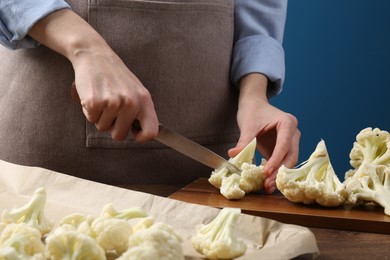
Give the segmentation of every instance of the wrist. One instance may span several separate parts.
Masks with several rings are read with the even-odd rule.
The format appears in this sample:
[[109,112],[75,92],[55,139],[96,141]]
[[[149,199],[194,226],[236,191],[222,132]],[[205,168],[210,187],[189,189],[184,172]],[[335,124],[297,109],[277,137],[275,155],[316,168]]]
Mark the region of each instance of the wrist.
[[61,9],[48,15],[36,23],[30,30],[29,35],[46,46],[61,54],[67,58],[73,63],[81,56],[86,53],[104,53],[111,49],[105,41],[85,20],[69,9]]
[[264,102],[268,103],[267,93],[268,79],[265,75],[258,73],[252,73],[243,77],[240,81],[240,101],[249,99],[251,100],[255,100],[258,102]]

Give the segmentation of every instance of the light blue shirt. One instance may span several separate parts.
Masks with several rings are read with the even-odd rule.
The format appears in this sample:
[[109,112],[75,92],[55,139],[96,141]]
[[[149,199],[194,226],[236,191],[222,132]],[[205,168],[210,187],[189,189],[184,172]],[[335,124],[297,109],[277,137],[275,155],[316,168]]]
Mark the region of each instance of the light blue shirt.
[[[235,25],[234,48],[232,63],[231,76],[232,81],[236,86],[242,77],[250,73],[261,73],[267,76],[272,84],[271,84],[267,92],[269,97],[276,95],[281,91],[285,75],[285,69],[284,52],[282,44],[287,8],[287,0],[234,0],[235,8]],[[31,48],[38,46],[40,44],[27,35],[32,26],[38,21],[47,15],[54,11],[71,7],[63,0],[25,0],[21,1],[11,0],[0,0],[0,43],[10,49]]]

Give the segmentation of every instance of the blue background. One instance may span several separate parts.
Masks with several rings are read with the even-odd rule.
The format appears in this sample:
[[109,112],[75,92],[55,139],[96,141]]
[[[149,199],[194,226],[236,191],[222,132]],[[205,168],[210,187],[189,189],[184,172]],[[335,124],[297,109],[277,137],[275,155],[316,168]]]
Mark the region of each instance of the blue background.
[[290,0],[288,9],[284,40],[284,45],[286,57],[286,78],[283,91],[280,95],[271,99],[271,103],[285,111],[293,114],[299,119],[299,128],[302,132],[299,163],[307,160],[320,140],[324,138],[333,167],[339,177],[343,182],[345,172],[351,168],[349,161],[349,154],[356,136],[364,127],[376,127],[390,132],[390,0],[332,0],[302,1]]

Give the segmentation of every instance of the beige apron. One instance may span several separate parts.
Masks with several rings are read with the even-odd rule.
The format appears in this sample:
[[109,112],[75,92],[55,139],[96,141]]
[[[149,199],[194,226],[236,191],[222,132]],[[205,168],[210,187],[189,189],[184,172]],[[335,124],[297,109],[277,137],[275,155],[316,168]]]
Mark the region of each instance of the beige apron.
[[[128,0],[69,0],[73,9],[84,18],[100,33],[151,93],[160,122],[225,157],[228,149],[237,144],[238,130],[236,125],[237,91],[230,83],[229,75],[233,36],[233,0],[178,0],[150,1]],[[125,141],[113,141],[107,133],[101,133],[85,120],[80,105],[70,99],[70,86],[74,79],[74,71],[68,59],[42,46],[35,49],[12,51],[0,47],[1,64],[0,69],[0,146],[0,159],[19,164],[43,167],[87,179],[115,185],[165,183],[184,184],[200,177],[208,177],[212,169],[202,165],[155,141],[140,145],[133,141],[130,134]]]

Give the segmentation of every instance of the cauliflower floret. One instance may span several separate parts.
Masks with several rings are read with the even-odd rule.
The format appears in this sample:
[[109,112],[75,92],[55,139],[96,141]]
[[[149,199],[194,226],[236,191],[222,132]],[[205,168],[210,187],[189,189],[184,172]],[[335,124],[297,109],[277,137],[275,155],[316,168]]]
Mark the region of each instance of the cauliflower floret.
[[90,223],[92,223],[93,219],[93,217],[91,216],[87,216],[80,213],[73,213],[64,217],[59,221],[59,225],[66,225],[64,224],[72,225],[76,229],[85,222]]
[[340,181],[335,173],[330,161],[325,143],[322,139],[318,144],[315,150],[311,155],[308,160],[297,166],[297,168],[292,169],[282,166],[279,168],[276,180],[277,187],[287,199],[293,202],[300,202],[306,204],[311,204],[315,202],[322,206],[331,207],[338,206],[344,203],[347,196],[347,193],[344,186]]
[[59,226],[63,227],[66,226],[69,230],[71,226],[72,228],[73,226],[73,230],[83,233],[90,236],[93,236],[93,232],[91,228],[91,225],[94,219],[93,217],[88,215],[88,216],[78,213],[74,213],[66,216],[59,221]]
[[54,222],[47,219],[44,214],[44,210],[46,202],[46,191],[44,187],[39,187],[34,193],[31,199],[28,203],[23,206],[19,208],[14,208],[10,210],[4,210],[2,218],[4,223],[25,223],[29,225],[34,228],[37,228],[41,233],[43,235],[51,231],[54,225]]
[[191,241],[195,250],[209,259],[230,259],[238,257],[242,255],[246,252],[247,246],[235,233],[235,225],[241,212],[240,208],[223,208],[215,218],[209,223],[196,226],[196,235],[192,237]]
[[345,181],[343,182],[349,194],[346,204],[356,205],[363,204],[367,202],[374,202],[381,205],[385,208],[385,214],[390,215],[390,190],[390,179],[389,175],[390,167],[390,135],[387,131],[383,131],[378,128],[374,128],[368,127],[359,132],[357,136],[350,154],[350,163],[353,169],[347,171],[345,175]]
[[240,188],[240,184],[241,176],[238,174],[236,174],[235,173],[230,175],[223,178],[220,190],[221,194],[226,198],[230,200],[235,199],[240,199],[245,196],[245,191]]
[[135,218],[143,218],[147,217],[147,213],[140,207],[134,207],[120,211],[116,210],[111,203],[109,203],[103,207],[100,217],[94,219],[90,225],[91,229],[91,233],[92,237],[96,239],[99,245],[108,253],[112,253],[118,255],[120,255],[128,249],[128,245],[129,237],[133,234],[133,230],[128,220]]
[[70,230],[61,226],[57,228],[51,233],[50,233],[46,239],[47,254],[48,258],[53,260],[68,259],[84,259],[105,260],[106,258],[105,252],[103,248],[101,248],[95,240],[89,236],[80,232],[74,230]]
[[261,165],[257,166],[253,164],[246,163],[244,162],[241,167],[242,173],[241,171],[240,187],[245,193],[256,192],[260,190],[263,186],[264,181],[265,177],[263,169],[266,162],[265,158],[264,160],[263,158]]
[[360,167],[360,172],[359,176],[353,176],[349,178],[347,183],[346,188],[349,193],[346,203],[351,204],[361,204],[365,202],[374,202],[380,205],[384,208],[386,215],[390,215],[390,168],[383,165],[369,164],[365,164]]
[[45,260],[45,247],[41,239],[41,233],[36,229],[24,223],[15,224],[13,223],[5,226],[1,233],[0,240],[0,259],[21,259],[28,259]]
[[380,130],[379,128],[373,128],[369,127],[360,131],[360,133],[356,136],[356,140],[350,153],[350,163],[352,167],[356,169],[363,165],[371,163],[373,164],[380,165],[390,166],[390,136],[389,132]]
[[120,255],[128,249],[129,238],[133,232],[131,225],[125,220],[116,218],[98,217],[91,223],[92,236],[105,251],[107,253],[112,253],[118,255]]
[[[132,259],[143,260],[157,259],[162,260],[184,260],[183,250],[181,245],[182,241],[181,237],[175,233],[173,229],[170,225],[160,222],[149,227],[145,226],[137,230],[129,239],[129,249],[117,260],[128,260]],[[147,223],[151,223],[152,219],[149,219]]]
[[236,156],[229,159],[229,162],[241,170],[240,174],[230,172],[226,167],[214,170],[209,178],[209,182],[215,187],[219,189],[224,197],[228,199],[241,199],[245,194],[258,191],[263,187],[265,176],[263,170],[266,160],[263,160],[261,165],[257,166],[253,163],[256,147],[256,137]]
[[147,216],[146,212],[140,207],[135,207],[120,211],[116,210],[110,202],[104,206],[99,217],[95,218],[78,213],[71,214],[63,218],[59,223],[60,226],[64,227],[68,226],[73,227],[73,230],[90,236],[97,241],[98,244],[104,249],[107,254],[120,256],[128,247],[128,238],[134,232],[128,220],[134,218],[143,218]]

